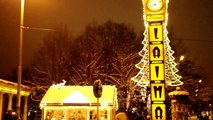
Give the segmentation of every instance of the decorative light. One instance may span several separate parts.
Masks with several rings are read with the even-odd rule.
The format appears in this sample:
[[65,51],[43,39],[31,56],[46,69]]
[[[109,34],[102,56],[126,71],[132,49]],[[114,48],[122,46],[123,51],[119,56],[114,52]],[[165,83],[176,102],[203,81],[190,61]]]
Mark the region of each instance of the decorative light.
[[149,44],[147,32],[148,31],[148,27],[146,27],[144,34],[145,37],[143,41],[142,42],[143,46],[144,45],[143,49],[139,52],[139,55],[143,57],[139,63],[135,65],[137,69],[138,68],[140,70],[137,75],[130,79],[137,83],[138,86],[148,86],[149,82],[149,46],[148,46]]
[[[171,48],[170,43],[170,41],[168,37],[168,32],[166,26],[167,26],[168,18],[168,13],[166,10],[165,17],[165,22],[163,22],[163,30],[164,48],[164,53],[165,75],[165,79],[166,83],[170,86],[178,86],[183,84],[184,83],[180,81],[181,77],[181,76],[176,73],[178,73],[178,69],[176,68],[177,64],[175,61],[175,59],[173,56],[174,52]],[[150,82],[150,77],[149,54],[149,48],[148,31],[149,25],[147,21],[146,20],[146,14],[143,14],[145,29],[144,36],[145,36],[143,41],[142,42],[143,46],[144,45],[143,49],[139,52],[139,55],[142,56],[142,57],[141,61],[137,64],[135,65],[139,70],[138,74],[130,79],[137,83],[136,85],[141,86],[148,86]],[[143,13],[145,13],[145,9],[143,7]],[[184,60],[184,56],[180,58]],[[168,7],[168,5],[166,9],[167,11]],[[169,0],[166,1],[169,2]],[[144,5],[144,2],[143,3]]]
[[56,84],[52,84],[52,86],[56,87],[60,87],[65,85],[66,81],[64,80],[61,81],[63,82]]
[[103,107],[107,107],[108,105],[108,103],[101,103],[102,108]]
[[[62,103],[91,103],[91,101],[79,91],[77,90],[74,91],[74,92],[64,99]],[[79,97],[76,97],[77,96]]]
[[183,56],[180,56],[180,61],[183,61],[185,57],[186,56],[181,55]]

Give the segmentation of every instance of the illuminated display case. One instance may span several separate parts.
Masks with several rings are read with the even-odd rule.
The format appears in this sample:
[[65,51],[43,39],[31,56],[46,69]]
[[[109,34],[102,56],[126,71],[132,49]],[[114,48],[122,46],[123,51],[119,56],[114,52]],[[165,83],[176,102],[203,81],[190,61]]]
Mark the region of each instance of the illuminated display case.
[[[63,109],[61,108],[54,107],[54,108],[52,107],[50,108],[46,108],[44,112],[46,113],[44,117],[44,120],[97,120],[97,109],[93,107],[94,108],[90,108],[82,107],[83,108],[75,107],[74,108],[68,107],[63,107]],[[104,108],[100,109],[99,110],[99,119],[102,120],[109,120],[107,119],[111,117],[107,115],[110,115],[110,109]]]
[[[43,98],[40,104],[40,108],[42,109],[42,119],[45,120],[97,120],[97,99],[93,94],[93,86],[64,86],[56,87],[51,86]],[[115,119],[116,111],[118,107],[117,105],[116,90],[115,86],[103,86],[103,92],[101,97],[99,100],[99,110],[98,114],[99,116],[99,120],[110,120]]]

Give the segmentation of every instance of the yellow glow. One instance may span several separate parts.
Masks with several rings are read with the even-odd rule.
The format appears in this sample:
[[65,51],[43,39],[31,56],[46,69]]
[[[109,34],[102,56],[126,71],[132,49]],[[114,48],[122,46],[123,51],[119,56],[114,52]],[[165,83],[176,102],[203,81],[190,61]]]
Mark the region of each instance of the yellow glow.
[[154,105],[155,104],[163,104],[165,102],[163,101],[152,101]]
[[163,51],[163,45],[161,44],[157,44],[159,45],[150,45],[150,60],[153,61],[160,61],[158,60],[162,61],[164,57],[164,52],[163,54],[164,49]]
[[108,103],[101,103],[101,106],[104,107],[108,106]]
[[159,64],[152,64],[150,65],[151,67],[150,71],[151,69],[151,80],[164,80],[164,67],[163,63]]
[[[165,5],[164,4],[165,0],[143,0],[143,5],[145,6],[144,9],[144,13],[148,14],[146,15],[152,14],[153,15],[160,14],[164,14],[165,12],[166,7],[164,7]],[[150,5],[154,2],[156,3],[160,3],[158,4]]]
[[166,109],[165,104],[152,104],[152,120],[166,120]]
[[175,58],[173,56],[174,52],[171,48],[170,43],[169,45],[170,41],[167,35],[168,33],[168,32],[165,25],[164,26],[164,40],[165,38],[164,42],[165,52],[164,50],[165,58],[164,56],[165,62],[164,61],[165,65],[165,70],[166,76],[165,74],[166,78],[165,76],[166,83],[170,86],[178,86],[183,84],[183,83],[181,80],[180,82],[181,76],[177,74],[178,70],[176,67],[177,63],[175,63]]
[[152,42],[159,42],[163,41],[163,34],[162,25],[153,25],[149,26],[149,40]]
[[155,16],[151,15],[147,15],[145,18],[147,22],[151,22],[155,21],[155,22],[159,21],[163,21],[165,18],[165,16],[163,15],[153,15]]
[[42,108],[46,106],[45,102],[44,104],[43,102],[41,105],[40,103],[40,108]]
[[[12,88],[6,87],[1,86],[0,89],[1,92],[6,93],[17,94],[17,89],[16,88]],[[23,91],[23,90],[19,93],[23,96],[27,96],[31,93],[28,91]]]
[[183,55],[180,57],[180,61],[183,61],[185,57]]
[[20,22],[20,26],[23,27],[24,27],[23,23],[24,25],[24,8],[25,0],[21,0],[21,11]]
[[[76,91],[74,91],[71,95],[64,99],[63,103],[91,103],[91,101],[85,97],[85,96],[81,94],[81,91],[80,93],[77,89]],[[61,94],[63,94],[62,92]]]
[[[144,39],[142,42],[143,46],[144,45],[143,49],[139,52],[139,55],[143,57],[139,63],[135,65],[140,71],[139,71],[137,75],[131,78],[137,85],[142,86],[147,86],[150,84],[150,80],[155,80],[157,81],[162,80],[160,81],[165,80],[167,85],[172,86],[178,86],[183,84],[184,83],[180,81],[181,77],[181,76],[177,74],[178,70],[176,67],[175,59],[173,56],[174,52],[171,48],[170,44],[170,41],[168,37],[168,32],[166,27],[167,25],[168,16],[168,12],[167,12],[169,0],[163,0],[164,6],[161,10],[156,12],[150,11],[147,8],[147,4],[148,0],[142,0],[143,6],[143,13],[145,30],[144,35]],[[162,56],[164,58],[153,58],[152,50],[150,50],[154,48],[150,45],[152,45],[156,44],[163,44],[163,48],[159,46],[159,49],[164,49],[159,51],[163,53],[164,57]],[[158,72],[158,76],[156,76],[156,72],[157,72],[154,65],[149,65],[155,63],[162,61],[163,59],[164,66],[158,68],[161,73]],[[161,76],[163,77],[159,77],[159,75]]]
[[163,84],[156,84],[152,83],[151,86],[151,95],[152,101],[164,101],[165,99],[165,85]]
[[147,6],[150,11],[154,11],[155,12],[160,10],[161,8],[162,10],[163,5],[162,0],[148,0],[147,5]]
[[[97,104],[97,98],[94,96],[93,91],[93,86],[60,86],[62,87],[51,86],[46,93],[42,99],[40,103],[40,108],[44,108],[53,106],[57,107],[68,106],[66,107],[70,106],[74,107],[75,106],[96,106]],[[106,107],[110,106],[116,109],[118,105],[116,95],[117,97],[117,91],[115,86],[107,85],[103,85],[103,91],[102,96],[99,100],[99,104],[100,103],[102,107]]]
[[141,61],[137,64],[136,65],[135,64],[136,68],[140,69],[140,70],[137,75],[131,78],[132,81],[136,82],[138,86],[148,86],[150,81],[148,80],[150,80],[149,69],[149,50],[148,52],[149,47],[148,45],[149,43],[147,35],[148,33],[148,25],[146,24],[145,23],[146,27],[146,28],[144,32],[144,36],[145,36],[143,41],[142,42],[143,46],[144,45],[143,49],[139,52],[139,55],[143,57]]
[[[143,41],[142,42],[144,46],[142,50],[140,51],[139,55],[142,56],[142,60],[135,66],[139,69],[140,69],[139,73],[134,77],[133,76],[132,80],[138,83],[136,84],[141,86],[150,84],[151,90],[151,98],[152,104],[151,102],[152,114],[152,120],[166,120],[166,108],[164,103],[165,101],[165,83],[171,86],[177,86],[183,84],[180,80],[181,76],[177,74],[178,70],[176,67],[175,59],[173,56],[174,52],[171,48],[170,44],[170,40],[168,38],[168,32],[166,26],[167,26],[168,16],[168,12],[167,12],[169,0],[142,0],[143,4],[143,13],[145,30],[144,35],[145,36]],[[162,6],[158,6],[157,2],[162,2],[163,4]],[[149,83],[147,83],[147,80],[149,80]]]

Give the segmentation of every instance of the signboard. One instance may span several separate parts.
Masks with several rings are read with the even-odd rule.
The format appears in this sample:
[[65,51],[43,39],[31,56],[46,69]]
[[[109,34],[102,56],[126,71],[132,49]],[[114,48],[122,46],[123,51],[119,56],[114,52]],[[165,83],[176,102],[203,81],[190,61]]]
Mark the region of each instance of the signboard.
[[157,61],[161,60],[162,62],[163,58],[164,54],[163,56],[164,52],[163,54],[163,44],[158,44],[156,45],[150,45],[150,60],[153,61]]
[[165,104],[152,104],[152,120],[166,120],[166,109]]
[[164,83],[157,84],[153,83],[151,85],[151,93],[152,101],[164,101],[165,99],[165,87]]
[[160,64],[150,64],[151,78],[151,80],[155,80],[153,81],[158,80],[164,80],[164,64],[162,63],[158,63]]
[[163,39],[163,32],[162,25],[153,25],[149,26],[149,38],[150,42],[161,42]]
[[149,30],[149,54],[150,54],[149,58],[150,62],[150,75],[151,85],[150,83],[151,91],[151,96],[152,106],[151,104],[152,110],[152,120],[166,120],[166,110],[164,102],[165,100],[165,73],[164,56],[163,31],[162,23],[156,22],[154,23],[150,23]]
[[161,15],[147,15],[146,17],[146,21],[151,22],[162,21],[166,18],[165,17],[162,13]]
[[165,97],[165,76],[164,47],[164,29],[165,25],[164,23],[166,18],[167,0],[143,0],[144,9],[146,22],[148,22],[148,29],[149,49],[149,60],[150,66],[149,66],[151,94],[151,100],[152,116],[152,120],[166,120],[166,116]]

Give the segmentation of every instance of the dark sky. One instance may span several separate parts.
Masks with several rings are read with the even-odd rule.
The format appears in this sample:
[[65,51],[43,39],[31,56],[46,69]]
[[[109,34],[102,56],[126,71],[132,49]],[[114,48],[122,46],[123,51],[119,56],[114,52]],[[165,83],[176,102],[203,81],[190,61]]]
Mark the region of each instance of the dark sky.
[[[108,20],[111,20],[117,22],[123,22],[133,26],[137,32],[138,32],[144,29],[142,13],[142,5],[141,0],[26,0],[25,9],[25,26],[33,27],[52,28],[62,25],[67,25],[69,30],[73,32],[73,34],[78,34],[84,29],[85,25],[89,24],[93,22],[102,23]],[[213,54],[212,50],[213,46],[213,0],[170,0],[169,5],[169,16],[168,27],[173,27],[174,37],[177,39],[183,39],[185,49],[187,49],[188,57],[199,66],[201,65],[202,69],[201,70],[209,74],[209,81],[213,79]],[[0,64],[0,76],[8,73],[17,66],[18,58],[19,27],[20,4],[20,0],[0,0],[0,57],[1,55]],[[23,64],[27,65],[33,53],[39,45],[43,37],[48,34],[48,31],[25,30],[24,35],[24,59]]]

